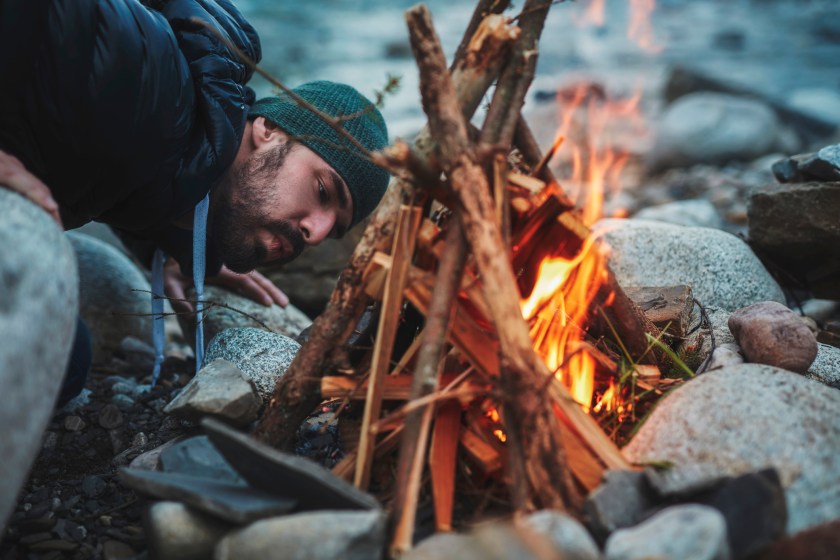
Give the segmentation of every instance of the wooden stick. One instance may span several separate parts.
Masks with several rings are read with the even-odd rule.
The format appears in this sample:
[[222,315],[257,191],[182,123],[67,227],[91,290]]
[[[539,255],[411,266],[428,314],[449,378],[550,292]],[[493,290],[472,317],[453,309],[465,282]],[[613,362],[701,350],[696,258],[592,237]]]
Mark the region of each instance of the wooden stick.
[[403,301],[403,292],[414,252],[414,247],[421,216],[421,208],[404,206],[400,210],[400,214],[391,253],[393,261],[387,279],[371,366],[366,403],[363,415],[357,465],[354,482],[357,487],[367,490],[375,445],[375,434],[371,433],[370,425],[379,418],[383,393],[383,378],[388,370]]
[[452,530],[452,516],[453,512],[457,455],[461,429],[461,407],[459,402],[448,402],[441,404],[436,413],[435,423],[428,460],[431,476],[432,493],[434,504],[435,524],[437,532],[448,532]]
[[[355,249],[348,265],[341,275],[325,311],[315,319],[308,340],[299,351],[285,375],[279,379],[273,395],[253,435],[260,440],[282,449],[293,448],[299,425],[321,400],[318,390],[320,378],[333,367],[345,365],[346,355],[344,344],[351,334],[367,303],[363,295],[362,275],[377,252],[386,252],[391,245],[399,204],[414,197],[414,184],[404,180],[392,181],[385,196],[369,221],[362,239]],[[506,48],[519,35],[517,31],[497,16],[491,15],[492,20],[468,39],[469,48],[453,62],[453,80],[460,105],[466,118],[470,117],[497,76],[504,61]],[[425,127],[414,143],[419,154],[428,157],[436,146]],[[483,14],[486,10],[486,2],[481,2],[476,10]],[[470,53],[479,53],[487,56],[474,56]]]
[[[460,283],[466,256],[466,244],[458,219],[451,222],[435,285],[423,335],[423,342],[412,384],[411,399],[417,399],[436,391],[438,384],[438,370],[443,356],[445,343],[453,308],[452,303]],[[411,548],[419,493],[427,442],[433,411],[432,406],[411,411],[406,417],[397,469],[397,479],[394,509],[397,519],[391,545],[392,556],[403,553]]]

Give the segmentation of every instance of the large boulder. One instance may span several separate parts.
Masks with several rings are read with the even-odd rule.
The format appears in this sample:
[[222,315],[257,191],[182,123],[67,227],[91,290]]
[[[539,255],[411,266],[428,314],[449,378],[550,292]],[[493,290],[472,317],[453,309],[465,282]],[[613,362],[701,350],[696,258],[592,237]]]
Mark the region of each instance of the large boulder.
[[3,436],[0,440],[0,527],[3,527],[40,446],[42,433],[52,414],[55,401],[61,387],[76,329],[78,309],[78,274],[72,248],[62,233],[45,212],[17,194],[0,186],[0,317],[0,383],[4,401],[0,409],[0,424],[3,428]]
[[786,302],[783,292],[747,244],[734,235],[716,229],[693,227],[685,227],[664,223],[641,220],[606,219],[598,222],[594,230],[605,232],[605,241],[610,248],[609,263],[621,286],[664,286],[685,284],[692,286],[694,297],[704,305],[732,311],[760,301]]
[[785,491],[788,514],[787,532],[791,534],[840,517],[840,415],[840,392],[788,371],[760,364],[741,364],[720,369],[701,375],[670,394],[662,400],[623,452],[627,459],[635,463],[666,461],[681,467],[691,465],[724,475],[735,476],[770,467],[778,471]]
[[688,167],[695,164],[718,164],[736,160],[749,161],[775,151],[783,151],[791,146],[772,108],[760,101],[727,94],[710,92],[697,92],[681,97],[668,106],[656,128],[654,145],[650,155],[650,166],[655,169],[674,167]]
[[146,277],[130,258],[110,244],[78,232],[68,232],[67,235],[76,253],[79,270],[80,313],[91,333],[94,363],[107,363],[124,338],[131,336],[151,345],[151,287]]
[[223,331],[213,338],[208,347],[205,356],[206,363],[221,358],[231,362],[252,380],[258,393],[265,403],[272,395],[277,381],[287,370],[300,348],[300,344],[290,338],[260,329],[252,328],[236,328]]

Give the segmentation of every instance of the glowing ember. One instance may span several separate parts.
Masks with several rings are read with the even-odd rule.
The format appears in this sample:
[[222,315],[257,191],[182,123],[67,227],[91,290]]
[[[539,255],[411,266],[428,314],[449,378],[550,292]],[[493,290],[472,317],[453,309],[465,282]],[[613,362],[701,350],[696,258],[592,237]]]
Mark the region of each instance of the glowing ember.
[[503,430],[499,429],[494,429],[493,433],[502,443],[506,442],[507,437]]

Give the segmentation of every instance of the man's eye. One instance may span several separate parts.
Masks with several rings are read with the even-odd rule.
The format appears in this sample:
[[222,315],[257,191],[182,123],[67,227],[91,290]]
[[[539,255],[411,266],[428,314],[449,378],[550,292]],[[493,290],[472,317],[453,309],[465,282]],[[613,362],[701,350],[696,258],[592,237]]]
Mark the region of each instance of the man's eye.
[[319,192],[319,199],[322,204],[326,204],[329,199],[329,194],[323,182],[319,180],[318,182]]

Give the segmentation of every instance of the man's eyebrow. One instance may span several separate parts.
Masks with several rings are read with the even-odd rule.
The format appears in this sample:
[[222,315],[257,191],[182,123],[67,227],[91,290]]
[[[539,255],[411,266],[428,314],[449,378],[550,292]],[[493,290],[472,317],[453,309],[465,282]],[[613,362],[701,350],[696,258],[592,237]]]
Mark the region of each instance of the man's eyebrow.
[[[336,194],[340,209],[345,210],[349,208],[348,188],[342,178],[337,173],[334,169],[329,169],[328,171],[329,181],[331,182],[333,190]],[[343,237],[348,227],[343,224],[336,224],[336,237],[339,238]]]

